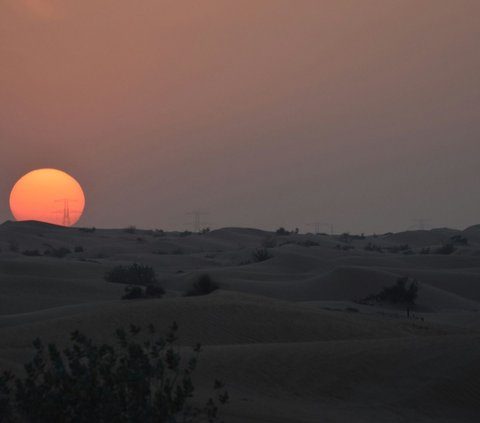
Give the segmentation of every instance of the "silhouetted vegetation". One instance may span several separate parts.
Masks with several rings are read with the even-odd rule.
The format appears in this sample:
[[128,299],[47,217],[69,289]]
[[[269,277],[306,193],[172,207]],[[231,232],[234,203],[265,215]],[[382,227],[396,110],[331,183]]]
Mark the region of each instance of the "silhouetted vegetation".
[[184,231],[179,233],[180,238],[181,237],[185,237],[190,236],[194,233],[193,232],[186,230]]
[[212,230],[208,227],[204,227],[206,228],[202,228],[199,233],[201,235],[207,234]]
[[122,299],[127,299],[154,298],[161,298],[165,294],[165,290],[161,286],[157,284],[148,285],[144,288],[138,285],[130,285],[125,288],[125,293],[122,297]]
[[418,295],[418,283],[415,279],[409,282],[409,277],[402,277],[397,280],[396,284],[389,287],[385,287],[377,296],[377,300],[388,302],[395,304],[414,304],[416,299]]
[[337,244],[335,248],[341,250],[346,251],[351,250],[356,248],[352,245],[348,245]]
[[48,244],[43,244],[48,248],[44,251],[44,255],[47,256],[58,258],[63,258],[69,254],[71,254],[71,250],[66,247],[54,247]]
[[455,248],[453,244],[452,243],[448,243],[435,250],[435,254],[448,255],[452,254],[455,250]]
[[157,282],[155,270],[151,266],[134,263],[128,266],[118,265],[106,272],[105,277],[106,281],[114,283],[120,283],[124,284],[146,286],[155,284]]
[[39,250],[35,249],[36,250],[24,250],[22,253],[23,255],[33,257],[37,257],[42,255]]
[[295,228],[294,230],[290,231],[287,230],[283,227],[279,227],[275,232],[276,235],[279,236],[287,236],[293,234],[298,234],[299,232],[299,228]]
[[211,277],[207,273],[199,277],[197,281],[195,281],[193,285],[185,294],[185,296],[196,296],[207,295],[216,290],[219,289],[219,285],[213,281]]
[[148,298],[161,298],[165,293],[165,291],[160,285],[156,284],[150,284],[152,285],[147,285],[145,289],[145,297]]
[[286,228],[281,227],[277,229],[275,233],[279,236],[283,236],[290,235],[290,232],[285,229]]
[[397,280],[395,284],[389,287],[385,287],[381,292],[375,295],[371,295],[364,299],[364,301],[370,301],[385,302],[393,304],[405,305],[409,316],[410,308],[413,307],[418,296],[419,287],[418,283],[415,279],[411,280],[407,277],[402,277]]
[[252,258],[254,262],[262,262],[272,258],[273,257],[266,248],[260,248],[262,249],[258,249],[252,252]]
[[126,300],[143,298],[144,296],[144,292],[141,286],[130,285],[125,288],[125,292],[122,298]]
[[32,360],[25,365],[25,375],[17,376],[7,372],[0,377],[0,416],[3,423],[87,423],[100,422],[131,423],[176,422],[217,422],[219,407],[228,402],[228,394],[221,382],[214,380],[212,395],[203,406],[193,406],[190,402],[195,390],[192,375],[196,368],[201,347],[198,343],[187,357],[181,355],[176,345],[178,326],[174,322],[165,337],[159,336],[153,325],[149,325],[144,336],[141,328],[131,325],[130,330],[117,329],[115,344],[98,344],[78,331],[72,332],[70,344],[63,351],[53,344],[46,346],[37,338],[34,342],[35,354]]
[[74,252],[76,253],[80,253],[84,252],[84,250],[83,246],[75,246],[74,248]]
[[383,253],[383,251],[382,247],[376,244],[370,242],[365,245],[364,250],[369,251]]

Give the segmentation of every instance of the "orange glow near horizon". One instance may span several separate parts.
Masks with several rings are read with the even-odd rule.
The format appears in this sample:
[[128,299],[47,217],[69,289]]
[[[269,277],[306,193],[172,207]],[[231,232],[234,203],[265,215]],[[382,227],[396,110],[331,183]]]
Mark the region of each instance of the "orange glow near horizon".
[[73,177],[62,171],[54,169],[40,169],[29,172],[17,181],[12,190],[10,196],[10,208],[13,215],[17,221],[34,220],[64,226],[72,226],[79,220],[83,212],[85,205],[85,198],[84,193],[80,185]]

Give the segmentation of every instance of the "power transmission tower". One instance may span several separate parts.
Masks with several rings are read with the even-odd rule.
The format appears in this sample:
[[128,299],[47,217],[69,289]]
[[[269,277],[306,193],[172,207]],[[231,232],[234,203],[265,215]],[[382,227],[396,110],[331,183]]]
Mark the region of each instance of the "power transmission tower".
[[417,218],[419,219],[414,219],[414,223],[415,222],[417,223],[413,226],[420,230],[426,230],[428,226],[429,227],[430,227],[429,222],[431,222],[431,219],[427,218]]
[[314,222],[310,223],[307,223],[308,226],[313,226],[314,228],[315,234],[317,234],[321,233],[321,228],[326,226],[329,227],[330,231],[330,235],[333,235],[334,229],[334,228],[333,224],[324,222]]
[[65,226],[70,226],[71,224],[71,213],[81,213],[78,211],[72,211],[70,208],[70,203],[73,202],[77,202],[77,200],[70,199],[68,198],[63,198],[65,199],[59,199],[54,201],[57,203],[63,203],[63,211],[57,211],[53,213],[62,214],[62,225]]
[[202,221],[202,216],[208,215],[209,213],[198,211],[190,211],[192,212],[188,212],[185,214],[192,216],[192,221],[185,224],[191,226],[194,232],[199,232],[209,223]]

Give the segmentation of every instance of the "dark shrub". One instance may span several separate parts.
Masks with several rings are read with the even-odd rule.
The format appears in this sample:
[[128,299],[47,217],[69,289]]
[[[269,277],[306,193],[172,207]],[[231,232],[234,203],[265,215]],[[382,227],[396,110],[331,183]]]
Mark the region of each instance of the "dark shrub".
[[133,299],[148,298],[161,298],[165,293],[164,289],[159,285],[147,285],[144,290],[141,286],[135,285],[130,285],[125,288],[125,293],[122,297],[122,299],[127,300]]
[[122,299],[135,299],[142,298],[144,297],[144,293],[143,288],[139,286],[130,285],[125,288],[125,293],[122,297]]
[[40,250],[25,250],[21,253],[26,256],[39,256],[43,255],[38,251]]
[[133,285],[141,285],[145,286],[157,283],[156,282],[156,276],[155,271],[151,266],[134,263],[128,266],[118,265],[105,273],[105,280],[109,282]]
[[371,295],[359,302],[362,303],[369,303],[370,301],[387,302],[394,304],[405,305],[408,318],[410,315],[410,310],[415,304],[418,294],[419,287],[418,282],[414,279],[408,284],[410,280],[408,277],[402,277],[397,280],[396,284],[389,287],[385,287],[378,295]]
[[455,250],[455,248],[453,244],[452,243],[448,243],[446,244],[445,244],[441,247],[435,250],[435,254],[448,255],[452,254]]
[[129,332],[122,329],[116,331],[116,344],[97,344],[78,331],[72,333],[70,344],[63,351],[53,344],[46,346],[38,339],[34,341],[35,354],[33,360],[25,365],[25,375],[18,377],[5,372],[0,378],[0,417],[6,422],[45,423],[86,423],[100,422],[133,423],[217,421],[218,407],[228,401],[228,395],[220,381],[212,383],[213,394],[203,406],[192,405],[190,401],[194,394],[193,376],[201,349],[198,344],[187,357],[180,355],[177,345],[177,325],[173,324],[165,337],[159,336],[152,324],[145,335],[141,335],[141,328],[131,325]]
[[281,236],[291,235],[290,234],[290,232],[285,229],[286,228],[281,227],[276,230],[276,235]]
[[84,250],[83,246],[75,246],[74,251],[76,253],[80,253],[84,252]]
[[396,284],[389,287],[385,287],[377,296],[377,300],[388,302],[395,304],[407,304],[414,305],[416,299],[418,295],[418,283],[416,280],[412,280],[408,285],[409,279],[408,277],[402,277],[397,280]]
[[263,249],[258,249],[252,252],[252,258],[254,262],[262,262],[267,260],[273,257],[266,248],[261,248]]
[[373,251],[383,253],[383,248],[378,245],[374,244],[370,242],[363,248],[367,251]]
[[153,285],[148,285],[145,290],[145,296],[148,298],[160,298],[165,294],[165,290],[159,285],[155,285],[151,284]]
[[52,246],[48,244],[44,244],[48,247],[48,249],[44,251],[44,255],[53,257],[58,258],[63,258],[67,255],[71,253],[70,249],[69,249],[65,247],[59,247],[57,248]]
[[194,283],[191,289],[186,292],[185,296],[196,296],[207,295],[216,290],[219,289],[219,285],[212,280],[208,274],[203,274],[205,275],[200,276],[198,280]]

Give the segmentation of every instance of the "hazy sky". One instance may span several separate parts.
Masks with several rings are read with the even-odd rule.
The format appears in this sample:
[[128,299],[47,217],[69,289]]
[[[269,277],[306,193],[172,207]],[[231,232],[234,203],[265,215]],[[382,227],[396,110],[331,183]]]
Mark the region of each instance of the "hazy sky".
[[185,228],[186,211],[197,209],[211,213],[206,218],[211,226],[300,227],[317,220],[333,223],[337,231],[378,232],[407,229],[415,218],[430,218],[434,226],[463,227],[480,222],[480,0],[189,0],[0,0],[0,220],[11,219],[7,201],[11,187],[20,176],[37,167],[55,167],[69,172],[79,180],[85,190],[88,204],[80,225]]

